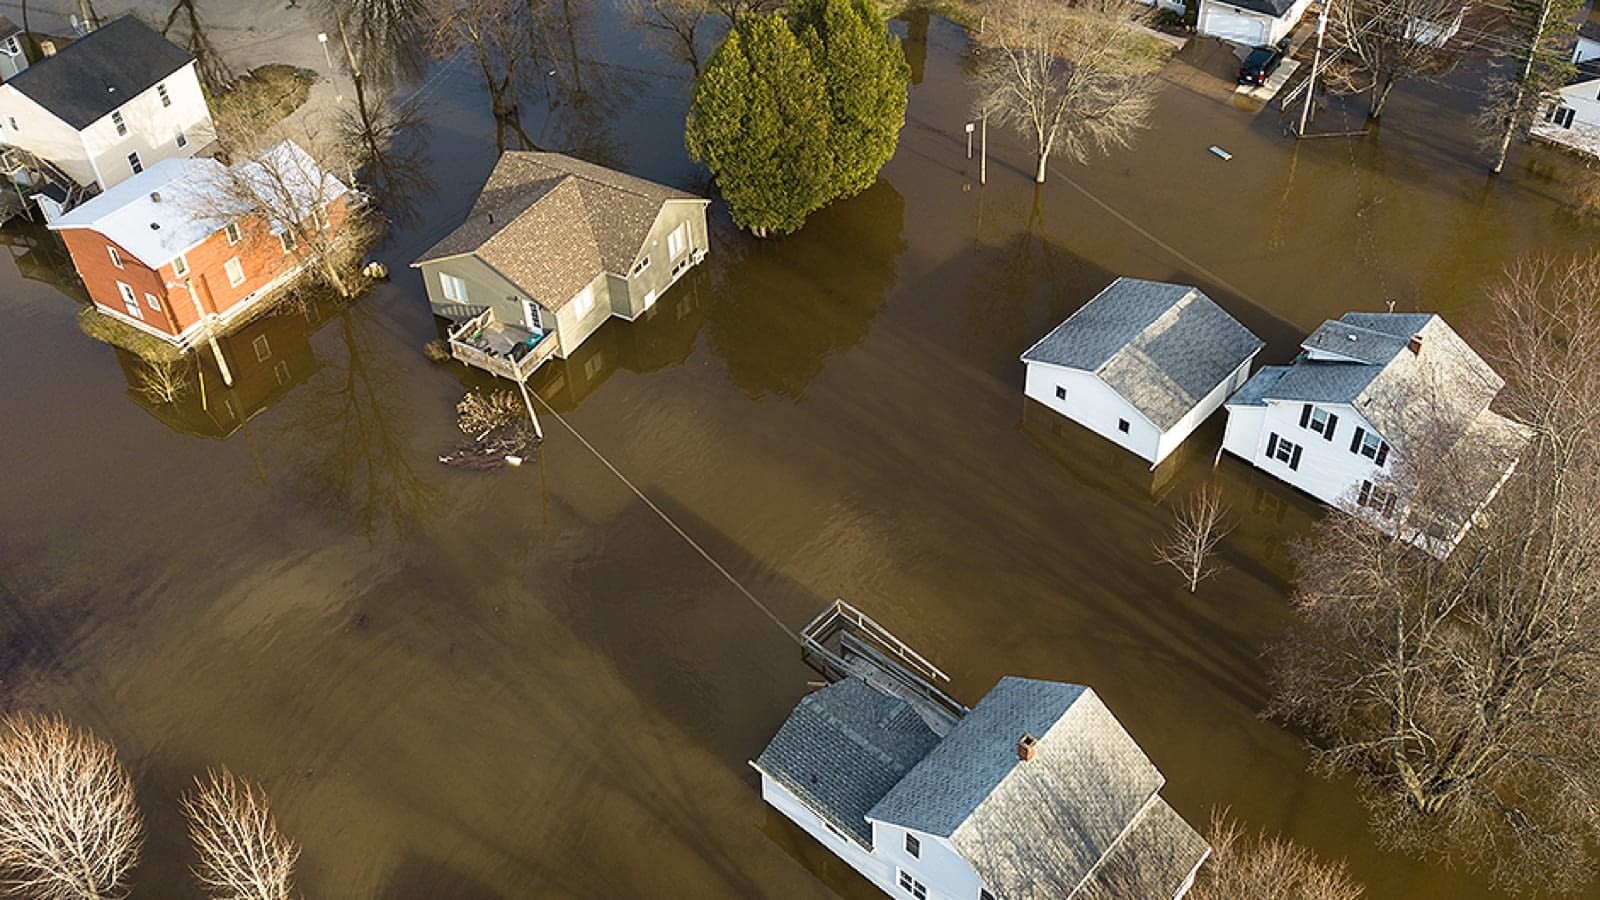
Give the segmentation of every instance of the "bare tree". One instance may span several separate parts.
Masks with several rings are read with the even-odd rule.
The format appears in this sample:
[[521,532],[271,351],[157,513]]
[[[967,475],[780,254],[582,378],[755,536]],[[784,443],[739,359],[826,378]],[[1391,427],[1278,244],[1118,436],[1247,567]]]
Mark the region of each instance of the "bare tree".
[[1225,568],[1213,559],[1216,546],[1234,529],[1234,524],[1227,521],[1229,509],[1223,500],[1221,486],[1213,482],[1208,482],[1174,505],[1174,523],[1167,537],[1155,545],[1157,563],[1169,565],[1178,570],[1186,580],[1190,594],[1195,592],[1199,582],[1221,572]]
[[527,0],[424,0],[430,36],[426,46],[436,57],[446,58],[462,52],[477,67],[489,94],[496,125],[496,147],[503,151],[506,147],[506,129],[514,131],[521,149],[534,149],[535,145],[520,122],[520,91],[523,86],[526,65],[532,64],[538,47],[538,33],[533,21],[534,4]]
[[43,900],[97,900],[124,896],[127,875],[137,862],[143,839],[142,819],[136,805],[132,780],[117,760],[112,745],[54,715],[44,716],[22,713],[0,718],[0,881],[13,896]]
[[418,77],[425,71],[427,59],[420,32],[428,17],[424,0],[322,0],[315,9],[318,17],[340,40],[341,60],[352,83],[355,100],[354,109],[347,110],[340,127],[349,138],[349,146],[356,148],[356,166],[364,170],[384,164],[399,130],[413,123],[417,113],[415,108],[396,108],[389,97],[396,83],[402,77]]
[[143,358],[137,373],[137,390],[153,403],[168,404],[174,403],[187,392],[190,367],[188,357],[173,358]]
[[699,38],[703,23],[716,13],[712,0],[628,0],[627,9],[633,22],[661,40],[670,50],[681,54],[683,60],[691,67],[694,76],[697,80],[701,73],[701,62]]
[[[348,147],[338,142],[335,134],[312,126],[304,117],[296,117],[268,135],[219,133],[219,143],[232,163],[179,199],[216,222],[219,229],[229,222],[251,216],[263,217],[311,278],[333,289],[342,298],[353,296],[350,279],[374,236],[373,224],[356,202],[356,197],[334,171],[349,172]],[[296,139],[278,139],[284,133],[293,133]]]
[[998,124],[1012,127],[1033,142],[1037,159],[1036,182],[1044,183],[1049,160],[1056,152],[1080,164],[1094,155],[1130,145],[1139,131],[1146,127],[1156,87],[1154,76],[1162,59],[1151,48],[1152,39],[1129,18],[1124,6],[1114,0],[993,0],[982,6],[987,18],[978,83],[978,111],[993,116]]
[[1527,134],[1540,110],[1576,71],[1570,55],[1575,38],[1577,13],[1582,6],[1581,0],[1510,0],[1506,7],[1505,51],[1495,54],[1494,61],[1499,71],[1491,77],[1478,118],[1478,125],[1483,145],[1492,155],[1491,172],[1498,173],[1503,170],[1513,139]]
[[1410,78],[1436,78],[1449,72],[1459,61],[1467,40],[1451,33],[1458,30],[1468,7],[1464,0],[1351,0],[1330,5],[1331,43],[1346,50],[1346,58],[1355,61],[1347,86],[1370,92],[1369,117],[1379,118],[1395,85]]
[[192,871],[203,889],[217,900],[290,900],[293,872],[301,850],[279,830],[263,790],[225,769],[208,771],[203,778],[196,776],[196,788],[182,797],[182,806],[199,861]]
[[[1600,832],[1600,604],[1600,402],[1600,264],[1590,262],[1522,266],[1490,294],[1494,304],[1493,356],[1506,380],[1505,411],[1531,426],[1532,436],[1512,476],[1460,545],[1444,558],[1417,550],[1400,529],[1380,531],[1358,517],[1331,514],[1297,550],[1296,627],[1274,651],[1274,712],[1308,730],[1317,767],[1356,778],[1384,843],[1419,853],[1437,853],[1487,871],[1506,890],[1564,890],[1592,875],[1594,843]],[[1405,490],[1461,480],[1453,453],[1406,463]]]
[[1248,836],[1239,823],[1228,818],[1225,810],[1214,810],[1206,837],[1213,849],[1210,857],[1200,870],[1186,900],[1357,900],[1365,889],[1349,877],[1342,862],[1324,863],[1306,848],[1286,839],[1261,833]]

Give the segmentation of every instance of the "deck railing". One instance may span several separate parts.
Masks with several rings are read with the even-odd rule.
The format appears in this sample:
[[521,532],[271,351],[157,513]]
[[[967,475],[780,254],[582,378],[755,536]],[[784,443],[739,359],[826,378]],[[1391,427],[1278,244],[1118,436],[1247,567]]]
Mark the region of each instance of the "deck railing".
[[497,326],[492,309],[488,309],[449,331],[449,341],[452,357],[466,364],[518,382],[524,381],[547,359],[553,354],[556,341],[552,334],[546,333],[531,349],[517,358],[487,350],[473,344],[468,337]]

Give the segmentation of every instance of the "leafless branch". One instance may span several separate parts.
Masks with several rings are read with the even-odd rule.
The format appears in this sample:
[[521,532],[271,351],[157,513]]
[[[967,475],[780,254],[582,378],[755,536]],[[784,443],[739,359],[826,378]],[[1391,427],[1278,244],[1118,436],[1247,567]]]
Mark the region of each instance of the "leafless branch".
[[263,790],[225,770],[209,770],[203,778],[196,776],[196,789],[184,795],[182,806],[199,860],[193,871],[202,888],[215,900],[289,900],[292,893],[292,875],[300,852],[298,846],[279,831]]

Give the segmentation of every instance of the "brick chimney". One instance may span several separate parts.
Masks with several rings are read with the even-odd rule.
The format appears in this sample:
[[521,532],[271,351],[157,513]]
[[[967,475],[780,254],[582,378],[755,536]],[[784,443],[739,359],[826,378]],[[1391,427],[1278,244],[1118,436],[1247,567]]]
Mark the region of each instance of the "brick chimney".
[[1018,759],[1023,762],[1031,761],[1036,756],[1036,749],[1037,739],[1029,733],[1026,733],[1019,738],[1016,748]]
[[1408,342],[1407,349],[1415,355],[1420,355],[1423,343],[1423,336],[1419,333],[1411,336]]

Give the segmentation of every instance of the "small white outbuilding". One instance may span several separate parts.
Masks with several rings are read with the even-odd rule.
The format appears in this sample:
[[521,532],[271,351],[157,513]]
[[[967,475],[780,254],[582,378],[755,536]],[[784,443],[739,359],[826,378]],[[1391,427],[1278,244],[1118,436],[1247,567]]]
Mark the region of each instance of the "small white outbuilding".
[[1024,353],[1026,396],[1149,461],[1154,468],[1249,378],[1252,362],[1264,343],[1195,287],[1122,277],[1116,280]]

